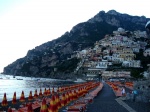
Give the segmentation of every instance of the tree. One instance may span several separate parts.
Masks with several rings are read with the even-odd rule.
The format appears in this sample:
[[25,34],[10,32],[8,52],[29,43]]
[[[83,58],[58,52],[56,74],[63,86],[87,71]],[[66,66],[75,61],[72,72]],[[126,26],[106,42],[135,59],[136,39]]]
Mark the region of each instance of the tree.
[[106,47],[102,47],[101,51],[102,53],[105,49],[106,51]]
[[142,75],[140,70],[135,69],[131,69],[131,76],[137,79],[139,78],[143,78],[143,75]]

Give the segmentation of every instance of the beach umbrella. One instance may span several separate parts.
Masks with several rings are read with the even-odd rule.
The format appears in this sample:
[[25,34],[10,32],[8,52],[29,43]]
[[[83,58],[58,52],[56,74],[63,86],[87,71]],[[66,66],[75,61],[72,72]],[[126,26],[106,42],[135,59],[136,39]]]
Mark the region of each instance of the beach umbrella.
[[79,88],[77,92],[79,98],[81,95],[81,88]]
[[75,89],[73,92],[73,100],[76,100],[78,97],[78,95]]
[[37,90],[36,88],[34,95],[34,97],[35,99],[39,97],[38,96]]
[[47,91],[45,87],[44,91],[43,95],[44,93],[44,96],[47,96]]
[[28,99],[29,101],[33,100],[32,91],[30,91]]
[[56,105],[55,96],[53,95],[50,101],[50,105],[48,109],[48,112],[56,112],[57,110]]
[[12,98],[12,103],[13,105],[17,103],[16,96],[16,92],[14,92],[13,99]]
[[55,91],[54,90],[54,86],[52,90],[52,95],[54,95]]
[[59,86],[57,89],[57,93],[61,92],[59,90]]
[[6,106],[8,105],[6,94],[5,92],[4,95],[3,99],[1,103],[1,105],[5,107]]
[[67,100],[64,93],[62,95],[61,106],[65,106],[67,104]]
[[10,106],[7,111],[8,112],[12,112],[12,110]]
[[34,112],[32,106],[31,102],[30,104],[29,102],[27,112]]
[[24,91],[22,91],[20,98],[20,102],[25,102],[25,100]]
[[47,95],[49,96],[51,94],[50,87],[47,91]]
[[73,95],[71,90],[69,92],[69,96],[71,102],[73,99]]
[[43,96],[42,93],[42,89],[40,88],[39,96],[42,97]]
[[61,103],[60,102],[59,95],[57,93],[55,96],[56,108],[58,111],[61,107]]
[[40,112],[48,112],[48,108],[47,107],[45,97],[42,101],[41,108],[40,107]]
[[67,91],[65,95],[67,103],[67,105],[70,101],[69,92]]
[[63,88],[61,87],[59,87],[59,92],[62,92],[63,90]]
[[62,107],[61,102],[60,96],[58,94],[58,109],[60,109]]

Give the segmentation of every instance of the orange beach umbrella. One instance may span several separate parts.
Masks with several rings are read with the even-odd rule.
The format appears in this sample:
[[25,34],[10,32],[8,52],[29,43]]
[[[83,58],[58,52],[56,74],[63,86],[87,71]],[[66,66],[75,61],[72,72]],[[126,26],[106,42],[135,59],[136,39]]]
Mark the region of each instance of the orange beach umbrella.
[[36,88],[34,95],[34,97],[35,99],[39,97],[38,96],[37,90]]
[[12,110],[10,106],[7,111],[8,112],[12,112]]
[[60,99],[58,94],[56,94],[55,99],[56,97],[55,103],[56,101],[56,108],[59,110],[61,107]]
[[34,112],[32,108],[32,104],[30,102],[28,106],[28,111],[26,112]]
[[70,98],[69,97],[68,90],[65,95],[66,100],[66,104],[68,104],[70,102]]
[[52,94],[51,93],[50,88],[47,90],[47,94],[48,96]]
[[62,107],[66,105],[67,103],[67,102],[64,92],[62,95],[61,105]]
[[3,106],[7,106],[8,104],[6,94],[5,92],[4,95],[1,105]]
[[43,95],[44,93],[44,96],[47,96],[47,91],[45,87],[44,91]]
[[29,101],[33,100],[32,91],[30,91],[28,99]]
[[42,101],[40,112],[48,112],[48,108],[47,107],[45,97]]
[[39,96],[42,97],[42,89],[40,88]]
[[59,90],[59,86],[57,89],[57,93],[61,92]]
[[52,95],[54,95],[55,91],[54,90],[54,86],[52,90]]
[[16,104],[17,103],[16,96],[16,92],[14,92],[13,99],[12,100],[12,104]]
[[20,98],[20,102],[24,102],[25,100],[24,91],[22,91]]
[[50,101],[50,105],[48,109],[48,112],[56,112],[57,108],[56,105],[55,96],[53,95]]

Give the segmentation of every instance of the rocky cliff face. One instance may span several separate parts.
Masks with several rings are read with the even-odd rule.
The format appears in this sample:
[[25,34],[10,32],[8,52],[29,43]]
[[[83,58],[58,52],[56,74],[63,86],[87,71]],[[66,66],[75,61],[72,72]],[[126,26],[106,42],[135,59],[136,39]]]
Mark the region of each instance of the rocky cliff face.
[[97,15],[90,19],[86,22],[80,23],[73,27],[71,31],[65,33],[60,37],[55,40],[47,42],[39,46],[38,46],[31,50],[29,50],[26,56],[15,61],[11,64],[5,67],[3,73],[5,74],[9,74],[27,76],[41,77],[62,78],[73,77],[73,75],[65,75],[67,74],[71,74],[76,67],[79,60],[75,58],[70,59],[71,55],[73,55],[75,50],[76,51],[81,50],[81,49],[86,48],[93,45],[94,42],[103,38],[106,34],[110,34],[111,33],[119,27],[121,27],[127,30],[145,30],[145,26],[146,22],[150,19],[143,17],[133,16],[126,14],[122,14],[117,12],[113,10],[112,10],[105,13],[104,11],[100,11]]

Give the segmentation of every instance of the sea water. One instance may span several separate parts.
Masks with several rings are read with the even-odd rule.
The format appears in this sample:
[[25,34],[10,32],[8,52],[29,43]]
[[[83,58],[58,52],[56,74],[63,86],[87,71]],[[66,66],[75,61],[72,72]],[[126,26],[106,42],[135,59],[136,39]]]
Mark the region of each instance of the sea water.
[[69,85],[73,83],[74,82],[68,81],[58,80],[42,78],[37,78],[39,79],[35,78],[23,77],[19,76],[14,78],[12,76],[8,76],[0,75],[0,103],[2,100],[5,92],[6,94],[7,100],[10,101],[12,100],[14,92],[16,92],[16,96],[18,100],[19,99],[21,95],[21,92],[24,91],[25,98],[26,97],[30,96],[29,95],[30,91],[32,91],[32,95],[34,95],[35,88],[36,89],[37,89],[38,94],[41,88],[43,93],[45,88],[48,89],[49,87],[52,91],[53,86],[55,90],[59,87],[57,86],[68,85]]

